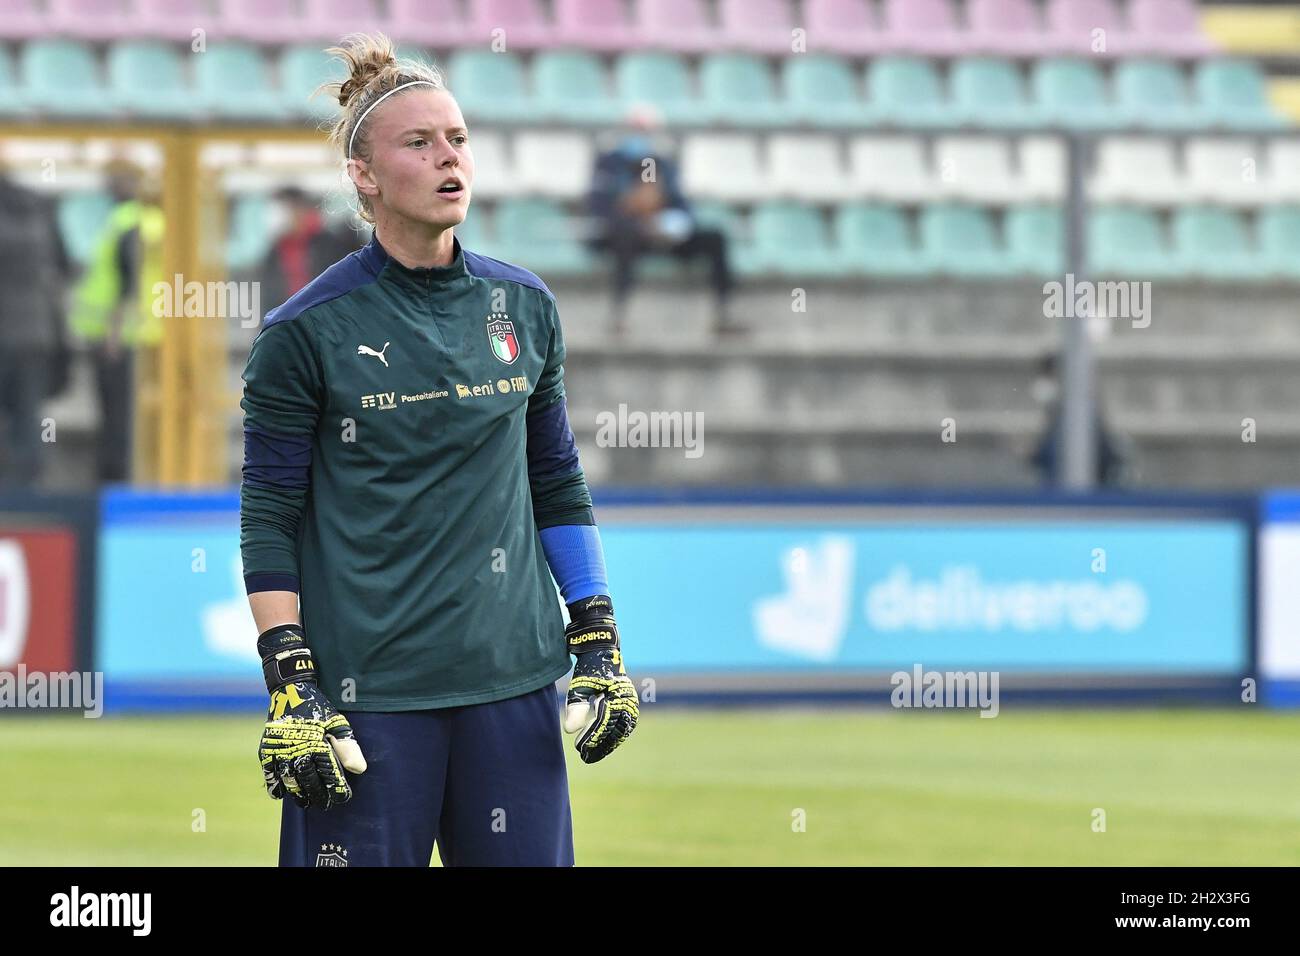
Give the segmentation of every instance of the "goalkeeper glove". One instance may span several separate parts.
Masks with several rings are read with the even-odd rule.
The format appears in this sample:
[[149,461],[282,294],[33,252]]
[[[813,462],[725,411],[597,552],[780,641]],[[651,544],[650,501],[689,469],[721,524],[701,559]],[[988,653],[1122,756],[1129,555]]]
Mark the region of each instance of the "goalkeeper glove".
[[268,793],[274,799],[282,799],[287,792],[299,807],[326,809],[347,802],[353,794],[343,770],[361,774],[367,767],[349,724],[318,687],[316,666],[299,625],[288,624],[270,628],[257,641],[271,702],[258,752]]
[[565,631],[569,651],[577,657],[567,696],[564,726],[565,733],[578,733],[575,747],[584,763],[594,763],[604,758],[626,740],[633,732],[639,715],[637,693],[623,666],[617,629],[612,613],[612,602],[608,596],[598,595],[568,604],[570,622]]

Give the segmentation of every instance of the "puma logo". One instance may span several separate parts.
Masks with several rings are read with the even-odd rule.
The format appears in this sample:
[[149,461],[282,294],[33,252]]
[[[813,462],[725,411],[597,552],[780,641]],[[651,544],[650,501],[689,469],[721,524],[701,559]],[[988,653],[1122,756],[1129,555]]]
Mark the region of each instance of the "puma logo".
[[357,351],[357,355],[369,355],[378,358],[388,368],[388,363],[384,354],[390,343],[386,342],[381,350],[376,351],[365,345],[359,345]]

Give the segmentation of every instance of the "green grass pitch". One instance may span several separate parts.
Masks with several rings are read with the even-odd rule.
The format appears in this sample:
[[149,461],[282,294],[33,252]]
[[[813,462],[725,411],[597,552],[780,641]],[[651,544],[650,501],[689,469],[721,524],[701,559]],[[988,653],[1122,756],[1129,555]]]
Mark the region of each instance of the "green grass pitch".
[[[569,751],[577,859],[580,865],[919,865],[923,864],[1300,865],[1300,714],[1259,711],[1004,711],[994,720],[973,713],[828,710],[659,710],[647,705],[636,735],[608,761],[586,767]],[[263,791],[255,756],[261,717],[18,717],[0,720],[0,746],[6,778],[0,793],[0,865],[270,865],[275,863],[278,811]],[[1094,832],[1094,808],[1105,810],[1105,832]],[[205,830],[194,829],[195,810],[202,810]]]

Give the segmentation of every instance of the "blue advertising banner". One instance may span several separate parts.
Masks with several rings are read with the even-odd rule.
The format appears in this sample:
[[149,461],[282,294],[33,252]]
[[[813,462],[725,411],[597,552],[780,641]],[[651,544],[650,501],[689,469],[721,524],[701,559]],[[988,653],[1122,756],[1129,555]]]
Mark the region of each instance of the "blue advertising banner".
[[920,661],[936,667],[978,667],[1045,672],[1239,673],[1249,665],[1249,530],[1232,521],[1148,521],[1068,523],[1020,520],[907,524],[789,524],[741,527],[697,522],[656,527],[605,525],[602,529],[621,628],[639,666],[649,669],[834,668],[896,669]]
[[[1053,508],[1027,496],[1022,500],[850,504],[845,501],[692,506],[682,502],[601,504],[598,511],[615,605],[631,669],[639,675],[724,675],[736,685],[757,687],[772,676],[882,674],[914,667],[999,670],[1006,675],[1050,675],[1066,684],[1094,678],[1230,679],[1250,672],[1253,661],[1253,524],[1237,502],[1230,507],[1086,507],[1077,502]],[[246,705],[261,693],[254,627],[243,590],[235,494],[143,496],[120,493],[105,499],[99,546],[97,658],[114,701],[114,687],[135,701],[167,701],[166,687],[209,702],[232,693]]]

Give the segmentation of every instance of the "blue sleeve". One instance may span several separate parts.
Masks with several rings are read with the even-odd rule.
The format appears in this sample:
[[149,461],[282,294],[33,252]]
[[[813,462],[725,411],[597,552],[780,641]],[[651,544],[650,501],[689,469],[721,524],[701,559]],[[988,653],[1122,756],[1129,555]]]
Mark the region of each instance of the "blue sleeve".
[[566,604],[599,594],[608,595],[609,590],[602,546],[598,529],[595,525],[559,525],[542,529],[539,533],[546,559]]

